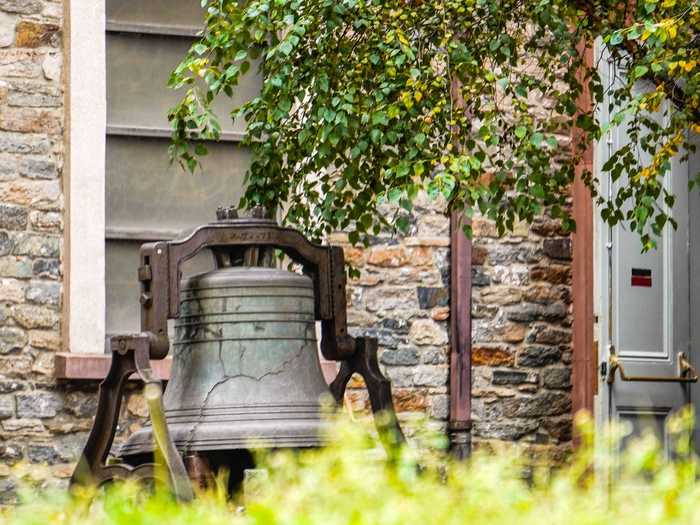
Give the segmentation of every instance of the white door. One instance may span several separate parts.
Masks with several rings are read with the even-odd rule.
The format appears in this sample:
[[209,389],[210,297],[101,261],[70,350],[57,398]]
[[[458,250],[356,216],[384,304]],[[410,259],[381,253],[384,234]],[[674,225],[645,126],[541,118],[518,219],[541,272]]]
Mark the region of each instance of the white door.
[[[700,198],[697,189],[688,192],[688,176],[698,171],[697,155],[686,163],[674,158],[670,176],[666,176],[666,188],[677,197],[672,213],[679,226],[675,230],[668,225],[656,249],[642,254],[639,237],[622,225],[611,228],[599,221],[596,229],[597,257],[597,276],[600,377],[598,409],[603,422],[619,422],[628,424],[633,437],[649,429],[655,433],[669,453],[670,447],[666,426],[669,417],[680,408],[693,402],[695,372],[691,363],[697,363],[700,332],[700,284],[698,280],[698,257],[692,255],[700,250]],[[602,166],[612,152],[627,142],[624,128],[615,128],[602,140],[597,149],[597,167]],[[624,176],[614,183],[599,169],[598,176],[603,194],[615,195],[617,188],[627,183]],[[615,65],[601,60],[601,76],[607,86],[613,77]],[[603,104],[601,120],[607,120],[607,104]]]

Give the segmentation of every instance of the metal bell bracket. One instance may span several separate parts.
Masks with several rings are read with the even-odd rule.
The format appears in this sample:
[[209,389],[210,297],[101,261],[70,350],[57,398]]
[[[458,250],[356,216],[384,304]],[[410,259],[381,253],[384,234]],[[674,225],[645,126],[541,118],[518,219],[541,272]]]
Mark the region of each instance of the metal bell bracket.
[[213,250],[218,267],[241,263],[256,266],[274,248],[279,249],[302,267],[302,271],[313,280],[315,301],[315,318],[322,323],[321,351],[326,359],[342,362],[339,373],[330,387],[337,402],[341,403],[348,381],[355,372],[365,380],[378,429],[385,442],[403,442],[404,437],[395,415],[389,380],[384,377],[377,363],[377,341],[373,338],[354,338],[347,334],[346,285],[343,250],[339,247],[312,244],[298,231],[280,226],[257,211],[251,218],[237,218],[235,211],[219,209],[217,213],[219,221],[198,227],[185,239],[148,243],[141,246],[138,278],[141,284],[141,333],[111,336],[112,363],[109,371],[99,388],[99,399],[95,421],[71,483],[104,483],[113,479],[126,477],[153,478],[157,473],[156,465],[148,464],[133,468],[126,465],[107,465],[107,458],[115,435],[124,387],[128,378],[134,374],[145,383],[145,389],[158,452],[167,470],[170,485],[176,497],[182,500],[192,499],[192,491],[183,462],[169,436],[162,405],[162,387],[150,368],[150,360],[166,358],[170,346],[167,329],[168,319],[179,318],[181,265],[205,248]]
[[[160,380],[153,373],[150,362],[149,350],[151,342],[147,334],[135,334],[123,336],[114,336],[109,339],[112,356],[110,369],[99,387],[98,407],[92,429],[71,480],[71,485],[101,485],[112,480],[129,478],[143,480],[151,480],[159,477],[161,470],[166,472],[168,477],[167,481],[177,499],[181,501],[190,501],[193,497],[193,493],[186,470],[179,454],[170,438],[162,404],[162,388]],[[107,464],[107,458],[112,445],[117,426],[124,386],[129,377],[135,374],[144,382],[144,392],[151,420],[158,453],[155,458],[162,460],[162,465],[148,463],[134,467],[123,464]]]

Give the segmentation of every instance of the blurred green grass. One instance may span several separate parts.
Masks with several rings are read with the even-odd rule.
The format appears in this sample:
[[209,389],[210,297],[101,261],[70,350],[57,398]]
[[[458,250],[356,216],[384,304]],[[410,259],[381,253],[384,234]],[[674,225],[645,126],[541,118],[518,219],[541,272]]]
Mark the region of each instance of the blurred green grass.
[[259,455],[257,463],[269,473],[255,491],[228,497],[225,478],[221,477],[190,504],[176,503],[163,487],[150,490],[133,483],[119,483],[100,490],[82,488],[69,493],[65,491],[22,491],[20,504],[0,511],[0,523],[11,525],[73,524],[78,525],[219,525],[427,525],[431,524],[528,525],[556,524],[579,525],[613,524],[628,525],[700,524],[700,483],[698,479],[697,460],[688,447],[693,415],[686,412],[669,423],[668,433],[674,444],[673,461],[650,434],[627,445],[624,455],[616,454],[624,429],[612,429],[594,439],[593,423],[585,416],[578,419],[579,448],[566,465],[558,468],[518,453],[514,447],[475,453],[468,462],[454,463],[444,450],[444,437],[427,433],[417,438],[422,447],[410,446],[386,455],[370,429],[359,422],[337,423],[328,448],[300,453],[280,452]]

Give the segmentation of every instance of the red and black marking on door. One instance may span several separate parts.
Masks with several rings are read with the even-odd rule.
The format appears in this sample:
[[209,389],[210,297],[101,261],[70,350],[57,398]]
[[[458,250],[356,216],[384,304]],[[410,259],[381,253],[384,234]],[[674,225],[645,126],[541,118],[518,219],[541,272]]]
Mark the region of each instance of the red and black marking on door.
[[651,269],[632,268],[631,273],[631,286],[635,287],[652,287],[652,274]]

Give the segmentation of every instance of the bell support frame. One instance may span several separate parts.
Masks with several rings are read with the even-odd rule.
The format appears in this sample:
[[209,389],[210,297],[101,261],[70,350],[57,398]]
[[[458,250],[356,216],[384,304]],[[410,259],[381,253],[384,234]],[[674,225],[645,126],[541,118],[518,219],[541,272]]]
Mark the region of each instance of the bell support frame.
[[347,332],[344,256],[341,248],[314,244],[310,242],[298,231],[280,226],[270,219],[245,218],[220,221],[200,226],[185,239],[144,244],[141,249],[141,266],[138,271],[142,289],[140,300],[142,332],[153,334],[154,342],[151,353],[153,359],[159,359],[167,355],[169,344],[167,332],[167,320],[179,317],[179,291],[181,276],[180,265],[204,249],[241,248],[251,250],[258,250],[263,247],[280,249],[294,261],[302,266],[303,272],[311,277],[314,285],[316,319],[322,323],[322,335],[321,350],[326,359],[338,361],[345,359],[355,353],[354,342]]
[[179,300],[182,263],[193,257],[203,249],[213,249],[217,266],[233,265],[235,261],[254,267],[270,260],[270,249],[280,249],[313,280],[315,318],[322,323],[321,351],[326,359],[342,362],[340,370],[330,389],[340,403],[349,380],[355,372],[364,377],[375,416],[382,415],[376,422],[382,438],[392,443],[403,442],[404,438],[395,415],[389,380],[383,376],[377,362],[377,340],[372,338],[353,338],[347,333],[346,284],[343,249],[339,247],[313,244],[298,231],[280,226],[272,220],[263,218],[260,212],[249,218],[237,218],[235,210],[217,210],[219,220],[199,227],[184,239],[143,244],[141,248],[138,278],[141,284],[141,333],[111,336],[112,363],[107,376],[100,385],[96,417],[85,447],[72,478],[72,484],[101,484],[116,478],[155,478],[159,468],[153,463],[133,468],[125,465],[107,465],[106,461],[115,435],[124,384],[134,372],[145,384],[150,397],[148,401],[149,411],[156,436],[156,458],[162,462],[174,495],[182,501],[194,497],[184,464],[169,435],[162,404],[162,387],[150,368],[150,361],[166,358],[170,346],[167,328],[168,319],[179,318]]

